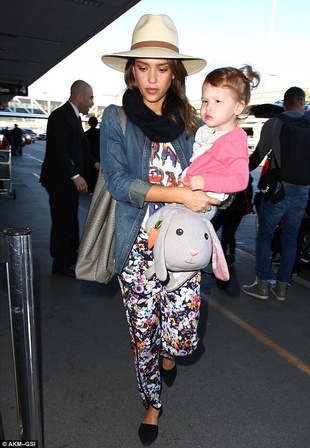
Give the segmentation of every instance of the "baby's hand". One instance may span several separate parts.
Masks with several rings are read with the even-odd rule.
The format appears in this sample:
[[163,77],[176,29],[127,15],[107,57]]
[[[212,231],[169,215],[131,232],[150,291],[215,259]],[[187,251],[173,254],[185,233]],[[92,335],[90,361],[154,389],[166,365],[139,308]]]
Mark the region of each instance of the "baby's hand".
[[204,180],[203,176],[200,175],[196,175],[191,177],[188,184],[191,190],[203,190],[204,184]]
[[185,180],[181,178],[180,180],[179,178],[179,181],[178,186],[189,187],[189,185],[188,181]]

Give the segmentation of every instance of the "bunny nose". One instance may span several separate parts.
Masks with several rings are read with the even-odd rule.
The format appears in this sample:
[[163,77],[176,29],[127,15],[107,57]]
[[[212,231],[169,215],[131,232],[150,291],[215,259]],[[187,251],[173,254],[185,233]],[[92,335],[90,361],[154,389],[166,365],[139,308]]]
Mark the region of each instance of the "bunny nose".
[[190,249],[190,255],[192,256],[196,256],[198,253],[198,251],[193,249]]

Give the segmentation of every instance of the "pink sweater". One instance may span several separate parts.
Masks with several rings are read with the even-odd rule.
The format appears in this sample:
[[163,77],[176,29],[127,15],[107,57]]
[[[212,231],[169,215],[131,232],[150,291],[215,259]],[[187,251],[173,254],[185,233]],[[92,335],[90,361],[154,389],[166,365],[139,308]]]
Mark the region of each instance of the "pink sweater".
[[204,178],[204,192],[228,193],[229,194],[244,190],[247,187],[249,178],[249,152],[247,142],[247,134],[241,127],[236,128],[221,136],[213,143],[212,147],[191,163],[186,172],[185,181],[187,181],[194,175],[202,175]]

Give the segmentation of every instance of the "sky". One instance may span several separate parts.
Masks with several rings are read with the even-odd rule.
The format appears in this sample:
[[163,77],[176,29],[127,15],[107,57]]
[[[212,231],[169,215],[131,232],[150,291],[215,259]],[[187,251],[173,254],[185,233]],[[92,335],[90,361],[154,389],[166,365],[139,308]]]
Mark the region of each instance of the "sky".
[[245,0],[141,0],[138,4],[86,43],[29,87],[29,95],[41,99],[55,99],[64,100],[68,98],[71,84],[78,79],[82,79],[92,85],[96,104],[105,106],[112,102],[119,103],[125,87],[123,74],[106,66],[101,62],[101,55],[130,50],[133,29],[141,16],[145,14],[167,14],[174,22],[178,30],[179,40],[180,53],[207,59],[207,66],[201,73],[187,77],[187,95],[193,102],[200,99],[202,82],[207,73],[216,68],[226,66],[240,67],[245,64],[249,64],[261,74],[262,81],[258,89],[263,91],[286,88],[296,85],[303,88],[310,87],[310,60],[309,55],[310,33],[309,27],[310,7],[310,0],[260,0],[252,2]]

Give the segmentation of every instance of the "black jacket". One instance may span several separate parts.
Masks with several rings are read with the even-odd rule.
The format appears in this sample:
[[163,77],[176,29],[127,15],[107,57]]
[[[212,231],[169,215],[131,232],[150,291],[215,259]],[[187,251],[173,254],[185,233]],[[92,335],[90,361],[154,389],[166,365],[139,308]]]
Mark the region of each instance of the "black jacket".
[[63,192],[75,190],[76,188],[71,178],[78,174],[84,177],[87,182],[90,165],[94,162],[90,155],[88,142],[82,127],[71,104],[67,101],[66,103],[52,112],[48,120],[46,142],[46,152],[42,167],[40,181],[44,187]]

